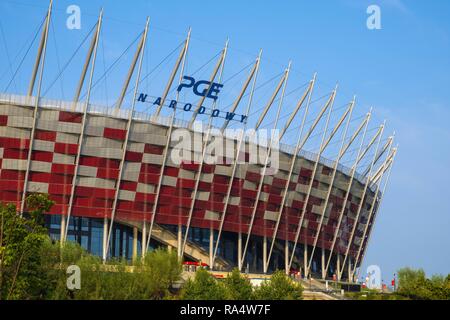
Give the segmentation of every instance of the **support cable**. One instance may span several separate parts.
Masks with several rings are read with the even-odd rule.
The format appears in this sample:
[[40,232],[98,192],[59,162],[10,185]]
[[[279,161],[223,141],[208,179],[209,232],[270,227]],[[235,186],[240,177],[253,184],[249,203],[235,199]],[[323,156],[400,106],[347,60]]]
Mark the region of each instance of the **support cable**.
[[[138,34],[138,35],[129,45],[121,54],[118,58],[115,59],[115,60],[108,68],[103,74],[100,78],[95,81],[92,87],[93,92],[95,88],[99,83],[101,81],[102,81],[118,62],[132,47],[135,43],[135,42],[139,40],[143,32],[142,32]],[[81,96],[80,100],[81,100],[85,97],[87,93],[85,93]]]
[[[41,30],[43,25],[46,20],[46,16],[37,30],[30,44],[20,62],[18,66],[15,71],[13,76],[8,84],[5,89],[4,92],[7,92],[11,84],[15,78],[24,61],[32,47],[35,41]],[[23,49],[19,50],[22,51],[22,50]]]
[[[7,43],[6,38],[3,27],[3,26],[0,20],[0,30],[3,42],[4,48],[5,46],[5,51],[8,63],[9,69],[11,73],[12,77],[14,74],[12,66],[12,61],[11,61]],[[15,81],[13,82],[17,92],[17,85]],[[6,75],[6,72],[5,73]]]
[[89,32],[82,41],[76,49],[68,60],[64,65],[62,69],[60,69],[59,73],[47,88],[44,92],[43,96],[47,96],[46,95],[56,82],[62,75],[62,74],[67,68],[70,64],[78,52],[89,37],[91,34],[94,29],[95,31],[96,25],[94,25]]
[[[52,30],[53,40],[54,48],[55,46],[56,59],[58,70],[60,74],[62,73],[61,68],[59,52],[57,44],[56,35],[54,28],[53,19],[53,17],[51,17],[51,21],[52,20],[50,24]],[[61,75],[60,87],[62,99],[65,100],[64,89],[64,83],[63,85],[64,80],[62,76]]]

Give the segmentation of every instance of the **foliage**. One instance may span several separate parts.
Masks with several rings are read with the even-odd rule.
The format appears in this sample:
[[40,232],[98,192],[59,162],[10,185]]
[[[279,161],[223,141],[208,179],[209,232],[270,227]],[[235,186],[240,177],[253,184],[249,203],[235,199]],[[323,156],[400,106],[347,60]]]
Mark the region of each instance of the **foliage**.
[[223,283],[216,280],[209,272],[202,268],[199,268],[196,273],[194,279],[188,279],[184,286],[183,291],[181,295],[181,299],[186,300],[224,300],[228,298],[227,289]]
[[[69,291],[66,287],[66,281],[67,277],[65,274],[59,279],[52,299],[108,300],[130,300],[161,299],[168,298],[170,294],[169,290],[173,283],[180,279],[182,267],[177,258],[176,254],[160,249],[158,249],[147,254],[144,260],[130,266],[126,260],[116,260],[108,261],[107,265],[103,264],[100,258],[91,255],[83,251],[75,263],[81,270],[81,290]],[[64,246],[64,252],[65,257],[76,257],[81,250],[75,246],[71,247]],[[67,264],[70,260],[65,261]]]
[[[95,300],[106,299],[116,300],[127,299],[169,299],[176,298],[170,291],[174,284],[181,279],[182,267],[175,252],[159,249],[148,253],[145,258],[139,259],[131,266],[127,260],[114,260],[104,264],[100,258],[90,254],[75,243],[67,242],[62,246],[50,239],[44,226],[43,214],[49,211],[53,204],[48,195],[36,194],[27,197],[24,216],[18,215],[16,206],[9,204],[0,204],[0,299],[91,299]],[[207,271],[201,268],[196,273],[194,278],[187,280],[178,298],[192,300],[248,300],[252,299],[269,300],[295,300],[302,299],[303,287],[288,277],[281,271],[275,272],[270,280],[263,282],[259,288],[253,288],[250,280],[240,273],[238,269],[234,269],[224,280],[218,281]],[[377,300],[417,299],[424,300],[439,300],[450,299],[450,274],[445,277],[437,275],[427,278],[424,271],[405,268],[398,271],[398,291],[390,294],[367,290],[359,293],[349,293],[345,296],[354,299]],[[66,268],[70,265],[78,265],[81,271],[81,290],[68,291],[66,284],[67,279]]]
[[345,293],[345,297],[349,298],[353,300],[405,300],[409,299],[396,293],[383,293],[376,290],[363,290],[360,292],[349,292]]
[[[55,242],[50,239],[44,225],[43,213],[49,211],[53,203],[46,194],[33,194],[26,198],[26,212],[23,217],[18,214],[16,206],[0,204],[0,299],[160,299],[167,298],[170,294],[169,290],[173,283],[180,279],[182,268],[175,253],[170,253],[165,250],[156,250],[147,254],[144,260],[139,260],[134,266],[129,266],[128,261],[123,260],[109,261],[105,266],[101,259],[88,253],[76,243],[67,241],[62,248],[59,242]],[[67,279],[66,268],[70,265],[76,265],[81,268],[81,290],[68,291],[66,284]]]
[[445,278],[442,276],[435,275],[431,277],[431,279],[426,278],[425,272],[422,269],[416,270],[408,268],[403,268],[398,271],[399,286],[398,287],[398,294],[412,299],[425,300],[450,300],[450,274]]
[[185,284],[180,298],[186,300],[251,300],[255,299],[262,300],[298,300],[302,298],[302,289],[301,285],[296,283],[288,277],[281,271],[275,272],[270,281],[263,282],[260,287],[254,289],[249,279],[240,273],[238,269],[234,269],[224,280],[217,280],[206,270],[199,268],[196,273],[194,279],[189,279]]
[[41,247],[48,238],[47,231],[43,226],[43,213],[49,210],[53,204],[48,195],[34,194],[26,197],[26,211],[23,216],[18,214],[16,206],[11,204],[0,204],[0,299],[42,299],[47,295],[50,288],[45,267],[41,263]]
[[390,293],[382,293],[377,290],[370,290],[366,289],[356,293],[347,293],[346,297],[357,300],[403,300],[407,299],[420,300],[450,300],[450,274],[446,277],[434,275],[430,278],[426,277],[425,273],[422,269],[416,270],[408,268],[403,268],[398,271],[398,288],[396,292]]
[[277,271],[271,277],[270,281],[264,281],[259,288],[255,289],[255,295],[256,299],[261,300],[297,300],[302,299],[302,295],[303,289],[301,285],[295,282],[291,279],[282,271]]
[[253,288],[251,283],[249,279],[241,274],[237,268],[234,268],[224,281],[224,284],[226,288],[228,297],[231,300],[251,300],[253,297]]
[[147,272],[146,274],[153,285],[151,290],[153,298],[163,298],[168,296],[168,290],[176,281],[180,280],[182,271],[182,266],[178,259],[177,255],[175,251],[170,252],[162,249],[157,249],[151,252],[146,255],[142,265]]

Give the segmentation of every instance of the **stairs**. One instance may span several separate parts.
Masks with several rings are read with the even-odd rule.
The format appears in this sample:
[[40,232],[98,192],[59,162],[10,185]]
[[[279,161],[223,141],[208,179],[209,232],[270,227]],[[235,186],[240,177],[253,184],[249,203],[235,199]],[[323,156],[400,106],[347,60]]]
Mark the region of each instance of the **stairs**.
[[[178,240],[177,235],[157,224],[153,224],[152,239],[153,239],[170,248],[178,248]],[[187,241],[184,252],[185,256],[196,261],[201,261],[205,263],[209,263],[209,252],[199,245],[191,241]],[[223,270],[227,270],[231,269],[231,265],[225,260],[219,257],[216,257],[215,262],[215,268]],[[142,223],[130,221],[125,221],[117,220],[119,223],[133,227],[137,227],[139,231],[142,231]]]

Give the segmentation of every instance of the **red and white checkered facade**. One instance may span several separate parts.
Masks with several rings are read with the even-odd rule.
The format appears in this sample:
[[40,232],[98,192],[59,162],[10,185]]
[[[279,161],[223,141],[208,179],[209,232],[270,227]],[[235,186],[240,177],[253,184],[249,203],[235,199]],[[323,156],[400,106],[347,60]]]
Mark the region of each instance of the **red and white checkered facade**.
[[[136,119],[132,120],[126,151],[121,182],[118,187],[119,166],[123,155],[126,136],[127,117],[110,115],[106,112],[89,111],[87,115],[72,206],[72,216],[110,218],[116,192],[118,192],[116,219],[123,221],[150,221],[167,139],[168,127],[160,122]],[[51,103],[39,106],[34,137],[30,137],[33,124],[33,104],[22,99],[0,100],[0,201],[14,203],[20,208],[26,171],[29,170],[27,192],[48,193],[55,202],[50,214],[67,214],[83,120],[83,114]],[[155,223],[161,224],[186,225],[199,165],[186,163],[175,165],[169,157],[165,167],[155,219]],[[191,221],[191,227],[218,229],[233,165],[210,165],[204,164]],[[247,233],[260,179],[261,166],[246,164],[239,165],[235,177],[223,227],[224,231]],[[266,175],[252,230],[253,235],[272,237],[279,212],[282,197],[292,155],[280,152],[280,170],[273,176]],[[315,161],[299,156],[289,186],[287,201],[276,238],[294,240]],[[338,235],[335,252],[344,254],[353,224],[358,222],[349,255],[356,258],[375,193],[369,189],[358,221],[355,220],[364,187],[363,181],[355,180],[345,207],[343,220]],[[333,169],[325,164],[319,164],[308,203],[300,235],[299,242],[313,245],[326,197]],[[347,174],[338,170],[316,246],[330,250],[350,178]],[[34,139],[31,162],[27,163],[30,139]]]

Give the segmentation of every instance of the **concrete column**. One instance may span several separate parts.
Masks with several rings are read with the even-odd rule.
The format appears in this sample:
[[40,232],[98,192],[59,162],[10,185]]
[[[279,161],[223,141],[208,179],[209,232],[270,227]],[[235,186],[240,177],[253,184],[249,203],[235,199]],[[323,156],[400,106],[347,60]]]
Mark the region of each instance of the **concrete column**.
[[326,278],[325,265],[325,251],[322,247],[321,252],[321,265],[322,275],[322,279],[325,279]]
[[209,243],[209,264],[211,271],[213,268],[213,261],[214,243],[214,231],[212,226],[210,226]]
[[103,260],[105,260],[107,256],[107,252],[106,251],[107,246],[108,228],[108,220],[105,216],[104,220],[103,229]]
[[352,275],[352,261],[350,257],[348,259],[348,282],[353,282]]
[[60,240],[62,246],[64,240],[65,232],[66,219],[65,214],[62,214],[61,217],[60,234]]
[[336,265],[336,270],[335,272],[338,280],[339,279],[341,278],[341,269],[340,254],[337,254]]
[[308,275],[308,268],[307,270],[308,258],[307,245],[305,242],[304,247],[304,255],[303,259],[304,265],[304,277],[307,277]]
[[177,252],[178,258],[182,259],[181,255],[182,239],[182,228],[181,224],[178,224],[177,237]]
[[238,266],[241,272],[243,262],[242,259],[242,234],[240,231],[238,234]]
[[266,264],[267,260],[267,236],[264,236],[263,243],[263,273],[267,274],[267,268]]
[[289,241],[287,238],[285,241],[285,250],[284,248],[285,254],[285,270],[286,274],[289,274],[289,245]]
[[135,262],[137,258],[137,247],[138,235],[138,231],[137,227],[133,227],[133,234],[132,251],[132,261]]
[[147,234],[146,227],[147,227],[146,223],[144,220],[142,229],[142,233],[141,246],[142,244],[141,255],[143,257],[145,257],[146,253],[146,244],[147,238],[146,240]]

